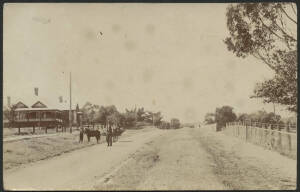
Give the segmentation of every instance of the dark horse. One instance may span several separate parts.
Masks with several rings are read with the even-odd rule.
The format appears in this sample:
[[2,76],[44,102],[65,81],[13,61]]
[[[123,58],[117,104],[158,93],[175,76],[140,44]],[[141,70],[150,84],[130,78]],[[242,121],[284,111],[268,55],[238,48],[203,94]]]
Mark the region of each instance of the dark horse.
[[84,130],[84,132],[87,136],[88,139],[88,143],[90,141],[90,137],[95,137],[97,140],[97,144],[99,142],[101,135],[99,130],[91,130],[87,128]]
[[118,137],[122,134],[122,130],[119,128],[115,128],[117,129],[114,129],[112,134],[114,142],[118,140]]

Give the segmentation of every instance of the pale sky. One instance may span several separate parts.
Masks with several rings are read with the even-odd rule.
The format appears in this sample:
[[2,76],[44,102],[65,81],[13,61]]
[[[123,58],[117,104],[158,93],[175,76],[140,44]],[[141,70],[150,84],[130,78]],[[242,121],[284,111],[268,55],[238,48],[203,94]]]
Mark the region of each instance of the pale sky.
[[[114,104],[121,111],[135,106],[162,112],[166,120],[174,117],[178,118],[183,122],[203,121],[204,115],[208,112],[214,112],[216,107],[227,105],[233,106],[236,113],[249,112],[264,109],[269,112],[273,111],[273,105],[263,105],[260,100],[248,98],[252,94],[256,82],[272,77],[272,71],[260,61],[250,57],[245,59],[238,58],[228,51],[223,41],[228,34],[225,15],[227,4],[62,4],[29,4],[4,4],[4,29],[3,33],[4,47],[4,62],[3,66],[4,80],[3,101],[6,105],[6,99],[9,95],[13,103],[34,97],[34,87],[39,87],[39,94],[57,102],[60,95],[67,99],[69,98],[69,72],[72,71],[72,102],[81,106],[88,101],[95,104],[102,105]],[[277,107],[277,112],[286,113]]]

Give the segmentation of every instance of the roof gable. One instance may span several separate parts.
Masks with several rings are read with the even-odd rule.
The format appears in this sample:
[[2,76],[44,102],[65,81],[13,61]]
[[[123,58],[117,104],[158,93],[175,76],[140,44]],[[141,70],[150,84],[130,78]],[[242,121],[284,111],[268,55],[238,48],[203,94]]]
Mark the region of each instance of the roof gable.
[[27,108],[29,107],[22,102],[20,100],[16,105],[15,103],[15,107],[18,108]]
[[47,108],[47,106],[41,102],[39,101],[38,101],[31,106],[33,108]]

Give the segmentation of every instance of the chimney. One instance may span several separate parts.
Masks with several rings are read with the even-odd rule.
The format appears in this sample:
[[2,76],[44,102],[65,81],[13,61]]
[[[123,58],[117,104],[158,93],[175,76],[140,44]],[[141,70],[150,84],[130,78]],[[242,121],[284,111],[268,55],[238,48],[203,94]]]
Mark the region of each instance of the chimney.
[[35,95],[38,96],[38,88],[36,87],[35,86],[34,91]]
[[7,98],[7,104],[9,108],[11,105],[11,99],[9,95]]
[[59,103],[63,103],[63,97],[61,95],[59,98]]

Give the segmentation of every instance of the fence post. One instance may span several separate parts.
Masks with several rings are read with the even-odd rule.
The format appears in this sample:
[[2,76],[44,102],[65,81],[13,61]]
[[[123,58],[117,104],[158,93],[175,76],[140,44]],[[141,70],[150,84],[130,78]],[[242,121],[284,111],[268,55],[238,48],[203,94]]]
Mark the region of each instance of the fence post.
[[282,147],[282,143],[281,139],[282,141],[281,136],[281,128],[279,124],[277,125],[278,127],[277,128],[279,132],[278,135],[278,139],[277,146],[280,152],[281,152]]
[[237,137],[239,137],[239,131],[240,125],[238,125],[237,128]]
[[257,143],[258,134],[256,133],[258,132],[257,129],[258,131],[257,123],[255,123],[254,132],[254,142]]
[[[249,125],[248,127],[246,123],[245,132],[245,137],[246,143],[248,140],[248,129]],[[250,122],[250,127],[251,125],[251,120]]]
[[[288,135],[287,133],[288,144],[288,148],[290,152],[292,147],[291,144],[292,146],[291,141],[291,137],[289,133]],[[290,132],[290,124],[288,124],[286,128],[286,132],[290,133],[288,132]]]
[[265,145],[267,141],[267,130],[264,123],[262,123],[263,133],[263,144]]

